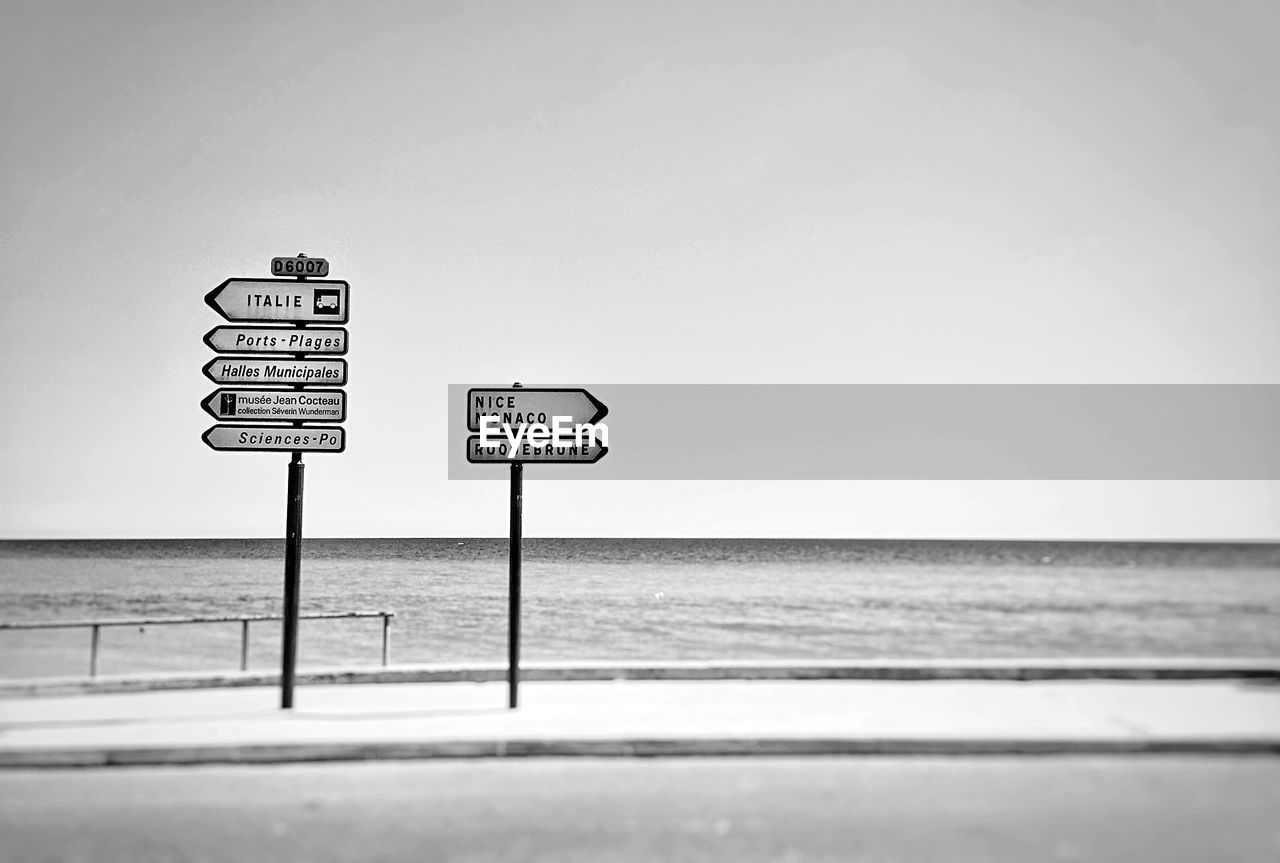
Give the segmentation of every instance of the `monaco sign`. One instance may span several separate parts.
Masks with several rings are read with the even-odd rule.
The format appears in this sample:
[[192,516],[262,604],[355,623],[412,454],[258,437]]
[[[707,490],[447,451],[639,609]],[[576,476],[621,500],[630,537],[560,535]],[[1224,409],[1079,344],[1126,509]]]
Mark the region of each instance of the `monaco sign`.
[[484,418],[490,418],[497,425],[507,424],[515,426],[539,423],[550,427],[557,417],[562,417],[565,425],[595,424],[608,414],[608,408],[583,388],[514,388],[492,389],[472,388],[467,393],[467,409],[468,431],[479,432]]

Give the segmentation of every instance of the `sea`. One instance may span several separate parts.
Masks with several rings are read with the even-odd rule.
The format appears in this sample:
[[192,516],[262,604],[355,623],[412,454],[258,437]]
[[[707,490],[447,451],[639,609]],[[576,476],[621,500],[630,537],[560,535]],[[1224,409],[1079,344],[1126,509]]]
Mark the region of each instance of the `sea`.
[[[882,658],[1280,657],[1280,543],[941,541],[794,539],[525,539],[523,546],[521,652],[524,660],[852,660]],[[0,623],[279,614],[283,606],[283,539],[0,541]],[[391,612],[390,663],[502,662],[507,654],[508,544],[505,538],[305,539],[300,598],[301,613]],[[232,670],[240,664],[240,623],[167,626],[141,623],[102,629],[98,673],[113,674]],[[90,629],[0,630],[0,678],[82,675],[88,673]],[[381,662],[382,623],[377,619],[303,620],[299,635],[299,668],[375,666]],[[249,668],[278,669],[282,624],[261,621],[250,625]]]

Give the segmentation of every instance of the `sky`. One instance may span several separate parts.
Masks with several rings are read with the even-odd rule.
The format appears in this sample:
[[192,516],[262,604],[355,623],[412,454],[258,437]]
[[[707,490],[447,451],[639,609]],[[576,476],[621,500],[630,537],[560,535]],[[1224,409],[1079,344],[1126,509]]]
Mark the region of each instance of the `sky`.
[[[348,450],[307,456],[305,525],[307,536],[504,536],[507,484],[446,479],[448,384],[907,383],[1280,384],[1280,53],[1273,48],[1280,10],[1273,2],[312,2],[0,2],[0,381],[0,538],[282,536],[287,455],[212,452],[199,439],[207,426],[204,333],[221,322],[202,297],[227,277],[268,277],[271,258],[303,252],[330,260],[331,276],[351,283]],[[531,467],[525,477],[525,535],[1280,539],[1278,481],[539,481]]]

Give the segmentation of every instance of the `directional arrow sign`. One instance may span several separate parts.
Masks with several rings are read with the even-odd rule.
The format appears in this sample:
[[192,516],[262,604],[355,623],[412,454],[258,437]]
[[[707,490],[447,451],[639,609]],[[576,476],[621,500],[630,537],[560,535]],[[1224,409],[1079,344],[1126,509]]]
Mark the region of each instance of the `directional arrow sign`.
[[219,326],[205,334],[204,343],[219,353],[246,353],[279,354],[313,353],[342,355],[348,351],[348,331],[344,328],[231,327]]
[[269,279],[233,279],[225,281],[205,296],[205,302],[225,319],[234,322],[287,322],[342,324],[348,321],[348,298],[349,286],[346,281]]
[[253,451],[270,452],[285,451],[342,452],[345,448],[345,431],[340,427],[309,427],[293,428],[277,426],[214,425],[202,435],[202,439],[213,449],[223,451]]
[[539,423],[551,427],[556,416],[569,417],[568,425],[595,423],[608,414],[608,408],[584,389],[521,388],[491,389],[468,389],[467,403],[468,431],[480,431],[481,418],[488,416],[495,417],[499,428],[508,423],[513,429],[523,424]]
[[571,441],[566,445],[541,444],[537,445],[521,441],[514,458],[506,457],[511,447],[505,436],[498,439],[490,437],[490,443],[482,446],[478,434],[468,437],[467,448],[467,460],[471,463],[498,463],[531,462],[557,464],[580,463],[595,463],[608,453],[608,447],[600,445],[595,439],[583,440],[581,447]]
[[346,417],[346,393],[341,390],[308,390],[302,391],[271,389],[232,389],[220,388],[207,397],[202,406],[213,418],[221,420],[258,421],[343,422]]
[[343,359],[283,359],[240,357],[214,358],[203,367],[204,374],[216,383],[248,384],[345,385],[347,378],[347,362]]

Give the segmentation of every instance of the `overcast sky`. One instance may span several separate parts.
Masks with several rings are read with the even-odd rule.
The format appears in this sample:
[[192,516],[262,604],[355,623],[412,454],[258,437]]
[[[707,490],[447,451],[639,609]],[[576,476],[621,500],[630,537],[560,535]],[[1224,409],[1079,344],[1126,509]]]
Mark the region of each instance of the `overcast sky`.
[[[324,257],[351,288],[348,452],[307,456],[307,536],[500,535],[506,531],[506,484],[446,480],[446,386],[451,383],[1280,383],[1280,50],[1280,6],[1272,2],[489,2],[0,2],[0,363],[0,536],[281,536],[287,455],[212,453],[199,438],[212,421],[198,405],[214,387],[199,370],[213,356],[200,337],[220,321],[201,298],[228,276],[267,276],[271,257],[301,252]],[[525,535],[636,535],[1280,538],[1280,482],[567,482],[539,481],[527,470]]]

